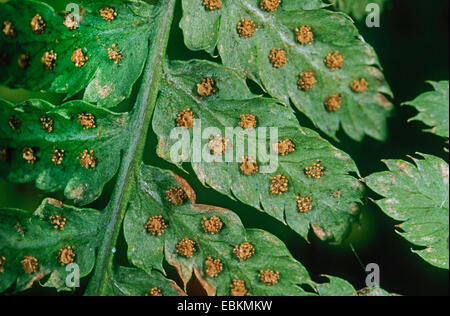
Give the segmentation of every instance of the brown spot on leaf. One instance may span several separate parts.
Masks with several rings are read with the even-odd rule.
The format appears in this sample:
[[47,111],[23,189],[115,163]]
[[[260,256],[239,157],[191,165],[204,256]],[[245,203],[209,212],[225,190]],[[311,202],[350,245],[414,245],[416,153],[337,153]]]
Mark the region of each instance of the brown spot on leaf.
[[243,18],[237,25],[237,30],[239,34],[239,36],[247,39],[253,36],[255,33],[257,29],[257,25],[251,20],[247,18]]
[[52,161],[54,164],[55,165],[61,165],[64,159],[65,153],[65,151],[61,149],[54,149],[52,153]]
[[329,53],[326,57],[324,61],[324,62],[328,68],[332,71],[335,71],[339,69],[343,66],[345,58],[345,57],[338,52],[339,51],[334,51],[333,53]]
[[50,216],[49,219],[50,224],[54,226],[52,227],[55,229],[59,229],[60,231],[64,231],[67,220],[66,218],[60,215],[53,215],[55,216]]
[[3,30],[2,28],[3,33],[6,37],[13,38],[17,36],[17,32],[12,22],[8,21],[4,21],[6,22],[3,22]]
[[297,203],[297,207],[300,213],[308,213],[312,208],[312,199],[311,197],[307,197],[297,196],[296,199]]
[[80,164],[86,169],[92,169],[96,167],[97,165],[97,159],[94,155],[94,150],[91,150],[85,149],[81,155],[76,158],[80,160]]
[[217,259],[210,257],[209,256],[205,262],[205,266],[206,264],[207,268],[206,272],[208,276],[212,278],[217,277],[220,272],[222,271],[223,267],[223,265],[220,259]]
[[30,274],[37,272],[39,264],[38,259],[32,256],[25,256],[22,261],[22,267],[25,272],[25,273]]
[[204,78],[201,83],[197,84],[197,92],[200,96],[205,97],[207,97],[211,95],[216,93],[218,90],[218,88],[216,86],[216,82],[214,79],[210,78]]
[[195,123],[195,117],[193,113],[190,109],[191,108],[188,108],[177,114],[176,123],[177,121],[177,126],[187,128],[185,129],[189,129],[193,127]]
[[256,128],[257,124],[257,120],[255,116],[255,115],[246,113],[248,114],[244,114],[240,115],[241,121],[237,124],[240,124],[238,125],[245,129],[252,129]]
[[258,165],[255,159],[247,156],[243,156],[245,157],[242,157],[242,161],[240,166],[240,170],[246,175],[249,176],[253,175],[257,173],[259,169]]
[[204,217],[203,216],[202,225],[202,226],[205,232],[207,232],[213,235],[221,231],[222,227],[223,227],[223,223],[219,217],[215,215],[210,218]]
[[359,79],[361,80],[355,80],[350,83],[350,86],[353,91],[357,93],[361,93],[366,92],[369,85],[369,83],[363,78]]
[[308,178],[312,178],[319,179],[324,176],[324,173],[325,167],[320,164],[320,162],[314,162],[313,165],[304,169],[305,175],[309,176],[308,177]]
[[53,70],[55,67],[56,65],[57,55],[58,57],[57,53],[52,50],[45,52],[41,59],[41,62],[45,70]]
[[207,9],[212,11],[220,9],[223,7],[222,4],[222,0],[203,0],[202,5]]
[[187,258],[192,258],[194,253],[196,252],[195,245],[196,243],[188,238],[189,237],[184,237],[176,246],[176,252],[180,255]]
[[276,48],[271,51],[268,58],[273,66],[273,67],[277,68],[281,68],[285,66],[288,61],[286,53],[283,49]]
[[304,45],[305,44],[312,43],[314,39],[313,33],[311,29],[312,28],[307,26],[303,26],[299,29],[298,27],[295,31],[296,33],[296,38],[298,42]]
[[329,96],[326,99],[324,104],[327,111],[330,112],[334,112],[338,111],[341,107],[343,98],[340,94],[333,94]]
[[298,84],[298,87],[300,90],[307,91],[313,88],[317,82],[314,76],[314,72],[304,72],[300,74],[300,78],[297,84]]
[[23,154],[22,156],[23,158],[27,163],[32,165],[37,161],[36,150],[32,148],[26,148],[23,150]]
[[58,255],[58,260],[62,267],[63,266],[73,263],[75,260],[74,246],[68,246],[64,248],[59,250]]
[[233,252],[238,258],[241,262],[250,259],[255,253],[255,249],[252,244],[251,244],[248,242],[243,242],[242,244],[236,245],[233,251]]
[[112,44],[111,48],[108,48],[107,55],[108,53],[109,59],[110,60],[111,60],[117,65],[123,58],[121,52],[119,52],[116,44]]
[[88,57],[83,51],[81,48],[76,48],[73,52],[71,59],[73,63],[74,63],[76,67],[80,67],[84,66],[88,59]]
[[272,183],[270,186],[270,192],[273,194],[277,194],[281,195],[287,191],[288,189],[288,179],[284,176],[280,174],[277,175],[270,178]]
[[173,186],[168,190],[166,192],[166,199],[176,206],[179,206],[183,205],[187,198],[187,196],[185,192],[181,187],[177,186]]
[[148,232],[155,236],[161,236],[164,232],[167,227],[168,227],[165,222],[162,216],[160,215],[156,215],[158,216],[153,216],[149,218],[145,226],[144,227]]
[[259,277],[261,281],[269,286],[271,286],[277,284],[280,277],[280,275],[278,271],[274,272],[273,270],[260,270]]
[[109,22],[113,21],[117,15],[117,13],[114,8],[112,8],[107,6],[99,10],[99,13],[101,17],[105,20]]
[[240,280],[234,279],[232,284],[230,285],[231,289],[231,296],[243,296],[248,295],[248,291],[245,286],[245,282],[242,280]]
[[46,28],[46,23],[42,17],[38,14],[36,14],[32,19],[30,23],[31,28],[33,33],[38,34],[43,34]]
[[31,59],[29,53],[23,53],[21,54],[20,54],[17,60],[18,65],[21,69],[25,69],[29,67]]
[[273,147],[274,151],[280,155],[284,156],[289,154],[290,153],[295,151],[295,145],[291,140],[286,138],[286,139],[283,140],[277,143],[273,144]]
[[276,12],[281,3],[281,0],[261,0],[260,4],[260,8],[265,11],[274,12]]

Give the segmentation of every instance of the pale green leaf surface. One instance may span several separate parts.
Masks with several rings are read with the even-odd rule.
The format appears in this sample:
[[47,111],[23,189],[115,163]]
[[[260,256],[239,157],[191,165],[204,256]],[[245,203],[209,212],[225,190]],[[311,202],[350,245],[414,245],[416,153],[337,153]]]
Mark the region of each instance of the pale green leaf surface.
[[[120,151],[127,145],[128,114],[116,114],[82,101],[71,101],[56,107],[42,100],[30,100],[14,105],[4,100],[0,100],[0,146],[6,147],[8,152],[6,160],[0,160],[0,175],[6,177],[9,181],[20,183],[35,182],[36,187],[47,192],[64,191],[66,196],[80,204],[87,204],[95,200],[101,193],[104,185],[114,176],[118,169],[120,161]],[[87,169],[80,164],[80,157],[84,150],[94,150],[93,154],[96,158],[96,166],[91,169]],[[78,115],[84,112],[94,114],[96,128],[85,129],[78,120]],[[24,148],[33,148],[37,160],[33,165],[23,158],[23,152]],[[52,159],[54,149],[64,150],[64,157],[61,165],[55,165]],[[43,116],[53,119],[53,131],[49,132],[43,128],[40,120]],[[19,127],[12,129],[9,123],[12,116],[21,122]]]
[[[19,292],[30,288],[35,283],[47,276],[49,277],[44,286],[53,287],[58,290],[69,290],[66,286],[66,279],[73,270],[66,271],[66,267],[61,265],[58,259],[59,250],[69,246],[74,246],[75,262],[79,267],[80,277],[84,277],[90,273],[94,265],[95,259],[95,250],[98,245],[103,225],[103,217],[101,212],[90,209],[78,209],[70,206],[62,205],[51,199],[46,199],[33,214],[26,211],[14,209],[0,209],[0,257],[5,257],[4,273],[0,273],[0,293],[8,289],[15,283],[15,291]],[[32,256],[38,259],[39,265],[36,273],[28,274],[24,272],[21,262],[25,256]],[[58,215],[67,219],[64,231],[54,228],[48,217]]]
[[[20,87],[37,91],[42,90],[67,94],[68,98],[85,89],[84,100],[97,103],[104,107],[113,107],[130,96],[133,85],[141,75],[148,51],[148,39],[152,31],[156,8],[141,1],[89,1],[77,2],[83,15],[79,29],[69,30],[63,23],[65,14],[56,12],[47,4],[35,1],[26,0],[24,1],[10,1],[0,5],[0,23],[7,21],[13,22],[17,35],[13,38],[6,37],[2,32],[0,36],[0,46],[2,53],[0,82],[14,88]],[[43,34],[33,34],[29,23],[37,13],[41,15],[47,25]],[[45,52],[52,50],[57,53],[56,65],[53,70],[44,69],[41,59]],[[84,66],[76,67],[72,61],[72,53],[77,48],[81,48],[88,58]],[[99,15],[99,9],[107,6],[116,9],[117,17],[112,21],[106,21]],[[108,49],[116,45],[123,58],[116,64],[109,58]],[[29,67],[23,69],[19,67],[17,60],[21,53],[28,53],[30,57]]]
[[415,165],[401,160],[384,160],[390,171],[376,173],[364,178],[367,184],[372,190],[385,197],[375,202],[389,217],[402,222],[398,227],[402,230],[398,233],[412,243],[426,249],[412,250],[433,266],[449,269],[449,173],[448,164],[440,158],[429,155],[422,155],[424,159],[413,159]]
[[428,131],[434,134],[444,137],[449,137],[449,81],[444,81],[436,82],[430,81],[429,83],[434,87],[434,91],[423,93],[413,100],[405,103],[402,105],[407,105],[415,107],[420,112],[410,120],[421,121],[432,128]]
[[[179,138],[171,138],[171,131],[176,125],[177,114],[188,107],[199,121],[194,129],[201,124],[202,128],[215,127],[224,137],[226,127],[238,128],[233,138],[229,137],[227,149],[235,156],[233,162],[225,162],[222,156],[217,157],[223,162],[193,162],[192,155],[195,145],[208,152],[209,136],[205,135],[200,144],[194,144],[192,128],[189,131],[191,144],[186,144],[188,150],[185,154],[185,160],[191,162],[193,168],[201,182],[220,192],[265,212],[291,227],[295,231],[306,238],[311,227],[320,239],[333,243],[340,243],[350,233],[352,224],[359,217],[358,205],[363,195],[363,188],[359,181],[348,173],[358,172],[355,164],[348,155],[334,147],[311,130],[300,127],[292,111],[270,99],[251,95],[242,79],[236,76],[233,72],[213,63],[195,61],[186,63],[176,61],[166,73],[166,81],[162,85],[154,115],[153,128],[159,139],[158,155],[167,160],[176,163],[171,158],[171,149],[176,148]],[[240,170],[240,159],[242,155],[233,150],[236,143],[244,140],[246,132],[237,125],[243,113],[250,113],[256,116],[258,127],[278,127],[278,134],[280,141],[288,138],[295,144],[295,151],[285,156],[278,156],[277,169],[268,173],[257,173],[251,176],[244,175]],[[217,81],[218,93],[203,99],[198,96],[195,86],[205,77],[212,77]],[[284,175],[289,180],[288,191],[281,195],[277,195],[270,192],[271,177],[278,174]],[[326,168],[324,176],[319,179],[309,178],[305,175],[305,168],[318,161]],[[299,213],[296,202],[296,196],[308,196],[312,198],[312,210],[307,213]],[[257,136],[256,141],[262,140],[267,147],[272,147],[268,131],[265,136]],[[259,152],[255,159],[262,161],[262,156]],[[265,152],[270,148],[263,148]]]
[[[216,47],[225,66],[235,68],[243,75],[253,79],[264,87],[268,93],[288,106],[290,101],[313,121],[315,125],[334,138],[340,127],[352,138],[359,141],[366,135],[384,141],[387,137],[386,119],[392,109],[392,105],[386,98],[391,92],[380,69],[378,59],[372,47],[362,40],[351,20],[344,14],[331,12],[321,8],[325,5],[319,1],[307,1],[284,0],[276,13],[262,11],[259,6],[260,0],[222,1],[223,9],[211,11],[204,8],[201,0],[183,0],[183,17],[180,25],[183,30],[186,45],[192,50],[206,50],[212,54]],[[254,21],[259,28],[251,38],[240,37],[237,31],[237,24],[243,18],[248,18]],[[277,48],[284,49],[287,53],[288,63],[283,67],[278,69],[273,67],[268,58],[271,50]],[[338,50],[345,58],[343,68],[332,72],[324,63],[325,56]],[[313,88],[306,92],[298,89],[297,83],[301,72],[313,72],[317,82]],[[314,34],[314,42],[303,45],[296,41],[295,29],[302,26],[310,26]],[[328,112],[324,105],[326,98],[337,93],[343,97],[341,109],[335,112]],[[367,92],[357,93],[350,88],[350,82],[365,78],[369,84]]]

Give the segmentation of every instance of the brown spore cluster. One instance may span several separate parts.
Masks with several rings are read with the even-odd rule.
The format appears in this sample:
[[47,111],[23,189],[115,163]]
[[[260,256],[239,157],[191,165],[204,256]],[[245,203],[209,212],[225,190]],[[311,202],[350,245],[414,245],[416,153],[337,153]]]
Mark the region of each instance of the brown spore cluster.
[[188,238],[189,237],[184,237],[176,246],[176,252],[180,255],[187,258],[192,258],[195,252],[196,251],[195,246],[196,243]]
[[105,20],[109,22],[113,21],[117,16],[117,13],[114,8],[112,8],[107,6],[99,10],[99,13],[101,17]]
[[40,34],[44,33],[45,30],[47,25],[46,24],[45,20],[43,19],[41,15],[37,14],[32,18],[30,24],[32,32],[36,34]]
[[300,78],[298,81],[298,87],[300,90],[307,91],[313,88],[317,82],[314,75],[314,72],[304,72],[300,74]]
[[298,42],[304,45],[307,44],[312,43],[314,39],[314,36],[311,27],[307,26],[301,26],[301,27],[296,29],[295,31],[296,35],[296,38]]
[[237,25],[237,30],[240,37],[248,39],[249,38],[253,36],[257,30],[257,25],[251,20],[247,18],[243,18]]
[[53,224],[53,227],[54,229],[63,231],[65,230],[65,226],[67,221],[66,217],[59,215],[54,215],[49,217],[49,221],[52,226]]
[[216,155],[221,155],[225,154],[228,143],[228,142],[225,138],[220,136],[221,135],[217,135],[213,138],[211,137],[209,142],[208,145],[208,146],[213,154]]
[[167,227],[168,227],[163,218],[162,215],[156,215],[151,217],[150,217],[144,227],[148,232],[155,236],[161,236],[164,232]]
[[20,54],[17,60],[17,62],[18,66],[22,69],[25,69],[29,67],[30,65],[31,58],[29,54],[30,53],[24,53]]
[[256,128],[257,124],[257,120],[255,115],[247,113],[245,114],[240,115],[241,121],[238,123],[240,127],[241,127],[244,129],[252,129]]
[[159,289],[159,288],[155,286],[156,287],[151,288],[147,294],[144,296],[152,296],[156,297],[159,296],[163,296],[161,289]]
[[118,48],[116,44],[112,44],[111,48],[108,48],[107,55],[108,53],[109,60],[111,60],[117,65],[123,58],[122,54],[118,51]]
[[258,164],[254,158],[246,156],[244,156],[243,158],[242,156],[242,161],[240,165],[240,169],[245,175],[250,176],[256,174],[259,170]]
[[65,155],[65,150],[61,149],[54,149],[52,153],[52,162],[53,162],[55,166],[60,165],[61,165],[64,159]]
[[203,0],[202,5],[207,9],[211,11],[214,11],[222,8],[223,7],[222,2],[222,0]]
[[3,33],[6,37],[13,38],[17,36],[17,32],[12,22],[8,21],[4,21],[6,22],[3,22],[3,30],[2,28]]
[[273,146],[276,153],[277,153],[280,155],[284,156],[295,151],[295,144],[289,139],[287,138],[277,143]]
[[170,189],[166,191],[166,199],[176,206],[180,206],[184,204],[188,197],[184,190],[179,186],[171,186],[171,188]]
[[54,127],[54,123],[53,119],[52,119],[48,117],[44,116],[45,117],[40,118],[41,126],[42,124],[42,129],[50,133],[52,132]]
[[298,209],[300,213],[308,213],[312,208],[312,198],[310,197],[306,197],[298,196],[296,197],[297,205]]
[[28,147],[23,150],[23,154],[22,156],[25,161],[29,164],[34,165],[37,160],[38,159],[36,155],[36,151],[34,148]]
[[268,57],[269,57],[269,60],[274,68],[281,68],[285,66],[287,64],[288,60],[286,52],[282,49],[276,48],[271,51]]
[[350,84],[351,89],[355,92],[357,93],[361,93],[366,92],[369,85],[365,78],[360,78],[362,79],[352,81]]
[[259,275],[259,277],[261,281],[269,286],[271,286],[277,284],[279,280],[280,276],[279,272],[277,271],[274,272],[273,270],[260,270]]
[[248,295],[248,291],[246,288],[244,280],[234,279],[232,284],[230,285],[231,289],[231,296],[243,296]]
[[57,54],[54,50],[50,50],[45,52],[41,59],[41,62],[45,70],[53,70],[55,67],[56,66]]
[[75,247],[73,246],[68,246],[64,248],[59,250],[57,258],[61,266],[65,266],[69,264],[74,263],[75,259],[75,255],[76,256],[74,251]]
[[312,164],[314,165],[305,168],[305,174],[309,177],[307,178],[312,178],[319,179],[324,176],[325,167],[320,164],[322,163],[318,162],[316,162]]
[[72,61],[76,67],[80,67],[84,66],[87,61],[88,61],[88,57],[83,51],[81,48],[76,48],[73,52],[71,59]]
[[248,242],[243,242],[242,244],[236,245],[233,251],[233,252],[238,258],[241,262],[250,259],[255,253],[255,249],[252,244],[251,244]]
[[176,122],[178,127],[182,127],[188,129],[192,128],[194,126],[195,122],[195,118],[194,114],[191,110],[190,108],[187,108],[177,114]]
[[217,93],[218,89],[216,86],[216,82],[214,79],[210,78],[205,78],[203,79],[202,79],[201,83],[197,84],[197,93],[202,97],[207,97],[212,95],[213,94]]
[[76,158],[80,160],[80,164],[86,169],[92,169],[96,167],[97,165],[97,159],[94,155],[94,150],[91,150],[85,149],[81,155]]
[[25,256],[22,261],[22,263],[21,261],[22,267],[25,273],[30,274],[37,272],[39,266],[39,262],[38,259],[32,256]]
[[220,259],[216,259],[212,257],[208,257],[206,261],[205,260],[205,264],[207,268],[206,272],[208,276],[212,278],[217,277],[220,272],[222,271],[223,267],[223,265]]
[[261,0],[260,4],[260,8],[265,11],[274,12],[276,12],[278,9],[281,3],[281,0]]
[[215,215],[210,218],[204,217],[203,216],[202,225],[202,226],[205,232],[207,232],[213,235],[220,232],[223,226],[223,222],[222,221],[218,216]]
[[288,179],[284,176],[280,174],[277,175],[272,177],[271,178],[271,182],[272,182],[270,186],[270,191],[272,194],[276,194],[281,195],[287,191],[288,189]]
[[342,55],[337,51],[332,52],[334,53],[329,53],[326,57],[324,61],[324,62],[328,68],[332,71],[335,71],[339,69],[343,66],[344,62],[345,59],[343,55]]
[[96,128],[96,120],[94,115],[90,113],[84,112],[78,115],[78,121],[85,130]]
[[332,94],[325,99],[325,104],[324,102],[325,107],[328,112],[335,112],[341,109],[343,99],[342,95],[338,94]]

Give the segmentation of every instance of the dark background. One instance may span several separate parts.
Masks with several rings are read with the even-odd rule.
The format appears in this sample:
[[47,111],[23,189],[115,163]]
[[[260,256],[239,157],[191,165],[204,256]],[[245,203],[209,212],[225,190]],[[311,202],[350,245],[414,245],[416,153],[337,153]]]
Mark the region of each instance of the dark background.
[[[417,113],[413,108],[398,106],[403,102],[411,100],[421,93],[432,89],[425,81],[449,80],[449,0],[390,0],[382,14],[380,28],[367,28],[364,23],[357,23],[358,28],[366,41],[376,48],[386,77],[394,93],[395,114],[389,121],[390,136],[387,142],[380,142],[367,138],[361,143],[354,142],[343,133],[339,134],[340,143],[332,143],[351,155],[356,162],[363,177],[377,171],[386,170],[380,159],[402,158],[420,152],[440,156],[448,162],[448,155],[443,148],[448,146],[442,138],[422,132],[424,125],[406,121]],[[305,266],[316,281],[321,281],[321,274],[333,275],[346,279],[359,289],[365,286],[365,273],[363,265],[374,262],[381,266],[381,286],[388,291],[405,295],[449,295],[449,271],[433,267],[411,252],[412,245],[400,237],[394,230],[395,222],[386,216],[371,201],[366,201],[361,224],[356,226],[348,241],[340,246],[331,246],[321,243],[312,233],[309,237],[309,244],[290,229],[269,216],[243,204],[229,199],[203,187],[191,172],[187,175],[155,156],[156,136],[150,132],[144,159],[146,163],[174,170],[187,179],[197,192],[197,202],[229,208],[240,216],[245,226],[268,230],[284,241],[294,256]],[[51,196],[64,200],[61,194],[45,194],[29,185],[13,185],[0,179],[0,207],[16,207],[34,211],[44,197]],[[181,16],[181,6],[178,5],[168,50],[169,58],[186,60],[194,58],[215,60],[203,52],[191,52],[184,45],[178,22]],[[16,102],[32,97],[44,98],[55,103],[61,102],[63,97],[59,95],[27,92],[0,87],[0,97]],[[107,186],[102,197],[90,206],[101,209],[105,207],[114,184],[115,178]],[[118,247],[119,251],[116,260],[123,265],[129,265],[126,258],[126,244],[121,235]],[[35,287],[24,295],[54,295],[54,291]],[[190,294],[204,294],[194,279],[189,286]],[[61,11],[69,1],[63,0],[46,1]],[[311,122],[301,114],[296,113],[302,125],[313,128]],[[134,98],[119,106],[120,110],[130,109]],[[83,287],[76,292],[81,295],[88,280],[83,280]],[[378,198],[373,192],[369,192],[372,198]],[[259,89],[251,84],[256,93]],[[173,271],[168,266],[171,276]]]

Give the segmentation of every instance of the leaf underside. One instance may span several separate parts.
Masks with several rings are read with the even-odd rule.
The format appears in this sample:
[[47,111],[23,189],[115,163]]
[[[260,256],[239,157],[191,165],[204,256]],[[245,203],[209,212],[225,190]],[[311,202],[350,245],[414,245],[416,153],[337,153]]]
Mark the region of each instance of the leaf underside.
[[449,173],[448,164],[440,158],[421,154],[424,159],[411,158],[416,165],[400,160],[388,160],[384,161],[390,171],[375,173],[365,179],[368,186],[377,193],[385,197],[375,202],[383,212],[394,219],[403,222],[398,226],[400,235],[413,244],[419,246],[419,250],[412,250],[430,264],[445,269],[449,269]]
[[[272,99],[264,98],[252,95],[246,86],[245,81],[233,72],[213,63],[194,61],[172,63],[166,74],[166,80],[162,85],[161,90],[154,113],[153,128],[159,139],[158,155],[169,161],[180,164],[172,159],[171,152],[180,142],[179,136],[171,137],[172,129],[177,125],[176,116],[188,107],[197,120],[193,128],[188,129],[190,137],[184,144],[188,147],[184,155],[185,161],[190,161],[194,170],[201,182],[224,194],[237,199],[270,215],[289,226],[295,231],[306,238],[311,227],[320,239],[333,243],[341,243],[350,232],[352,224],[358,217],[359,209],[358,204],[363,195],[363,188],[359,181],[348,174],[358,170],[349,156],[335,148],[312,131],[301,127],[292,112]],[[248,131],[239,127],[240,116],[247,113],[254,115],[257,121],[257,127],[277,127],[279,140],[290,139],[295,146],[295,151],[283,156],[274,153],[272,145],[278,141],[269,138],[270,131],[263,135],[258,132],[254,139],[246,137]],[[255,147],[259,146],[256,157],[260,172],[252,175],[246,175],[240,170],[242,153],[234,149],[245,139]],[[203,153],[210,153],[209,137],[216,137],[217,133],[226,138],[227,148],[224,155],[211,154],[213,162],[206,162],[204,154],[201,161],[193,161],[195,148],[202,148]],[[197,93],[197,84],[205,78],[214,78],[217,82],[217,93],[207,97],[200,97]],[[282,174],[288,181],[287,193],[275,194],[270,191],[271,177]],[[325,168],[324,175],[319,178],[309,178],[304,171],[318,162]],[[297,205],[297,197],[312,197],[312,207],[309,212],[301,213]],[[214,127],[210,135],[204,135],[200,145],[196,143],[193,130],[200,127],[204,129]],[[272,164],[275,168],[262,172],[263,168],[269,165],[260,150],[271,153],[278,161]],[[226,127],[236,128],[235,133],[229,136],[226,135]],[[232,162],[225,162],[225,155],[232,153]],[[262,146],[255,144],[262,141]]]
[[[152,32],[152,23],[156,8],[140,1],[81,1],[80,6],[81,21],[78,29],[70,30],[64,23],[67,12],[56,13],[52,7],[44,3],[26,0],[27,1],[11,1],[0,4],[0,23],[11,22],[15,30],[15,36],[7,37],[3,32],[0,36],[0,62],[2,69],[0,76],[0,83],[15,88],[23,88],[35,91],[43,90],[66,94],[68,98],[85,89],[83,100],[105,107],[113,107],[130,96],[133,85],[141,75],[148,51],[148,39]],[[30,25],[32,19],[38,13],[47,25],[41,34],[34,33]],[[42,56],[52,50],[58,55],[53,69],[46,69],[43,65]],[[113,8],[118,15],[111,21],[104,20],[98,11],[106,6]],[[80,49],[88,59],[78,68],[72,60],[75,49]],[[114,44],[121,60],[116,63],[110,57],[108,49],[114,51]],[[19,57],[26,53],[29,59],[25,67],[19,66]]]
[[[106,182],[112,179],[118,169],[120,162],[120,152],[126,145],[128,141],[126,134],[128,123],[128,114],[115,114],[107,110],[92,105],[83,101],[71,101],[56,107],[49,103],[41,100],[30,100],[14,105],[4,100],[0,100],[0,148],[3,153],[0,162],[0,174],[5,176],[9,181],[20,183],[35,182],[36,187],[47,192],[54,192],[63,190],[67,198],[72,199],[78,204],[86,205],[99,197]],[[93,115],[93,125],[82,125],[79,116],[84,113]],[[81,165],[88,160],[82,158],[85,151],[95,160],[95,166],[89,167]],[[64,151],[61,161],[53,159],[55,150]],[[32,149],[35,159],[25,158],[27,149]],[[50,119],[50,125],[45,125],[46,129],[40,119],[44,118]]]
[[427,131],[440,136],[448,138],[449,136],[449,82],[445,81],[435,82],[431,81],[429,82],[433,87],[435,91],[427,92],[422,94],[412,101],[406,102],[402,105],[407,105],[415,107],[420,112],[410,120],[421,121],[432,128]]
[[[225,66],[237,69],[242,74],[254,80],[267,90],[269,94],[288,106],[289,100],[317,126],[328,135],[335,137],[340,125],[351,138],[360,141],[366,135],[384,141],[387,137],[386,119],[392,109],[392,105],[386,98],[391,92],[380,69],[378,59],[373,49],[361,39],[351,20],[345,14],[331,12],[321,8],[325,5],[320,1],[283,0],[276,12],[268,12],[260,9],[261,0],[223,1],[223,8],[216,10],[209,10],[202,5],[202,1],[183,0],[183,17],[180,25],[183,30],[186,44],[191,50],[205,50],[213,54],[216,47]],[[240,36],[237,25],[244,17],[252,21],[258,26],[256,32],[249,38]],[[280,68],[275,68],[269,59],[272,49],[283,49],[287,56],[287,63]],[[333,71],[327,67],[324,61],[327,56],[337,51],[345,58],[343,66]],[[306,91],[299,89],[298,82],[303,72],[313,72],[316,82],[312,88]],[[314,38],[311,43],[301,44],[296,38],[296,30],[303,26],[310,27]],[[324,104],[329,96],[337,94],[342,98],[340,109],[336,111],[328,111]],[[363,79],[368,83],[367,91],[356,92],[349,86],[353,81]]]

